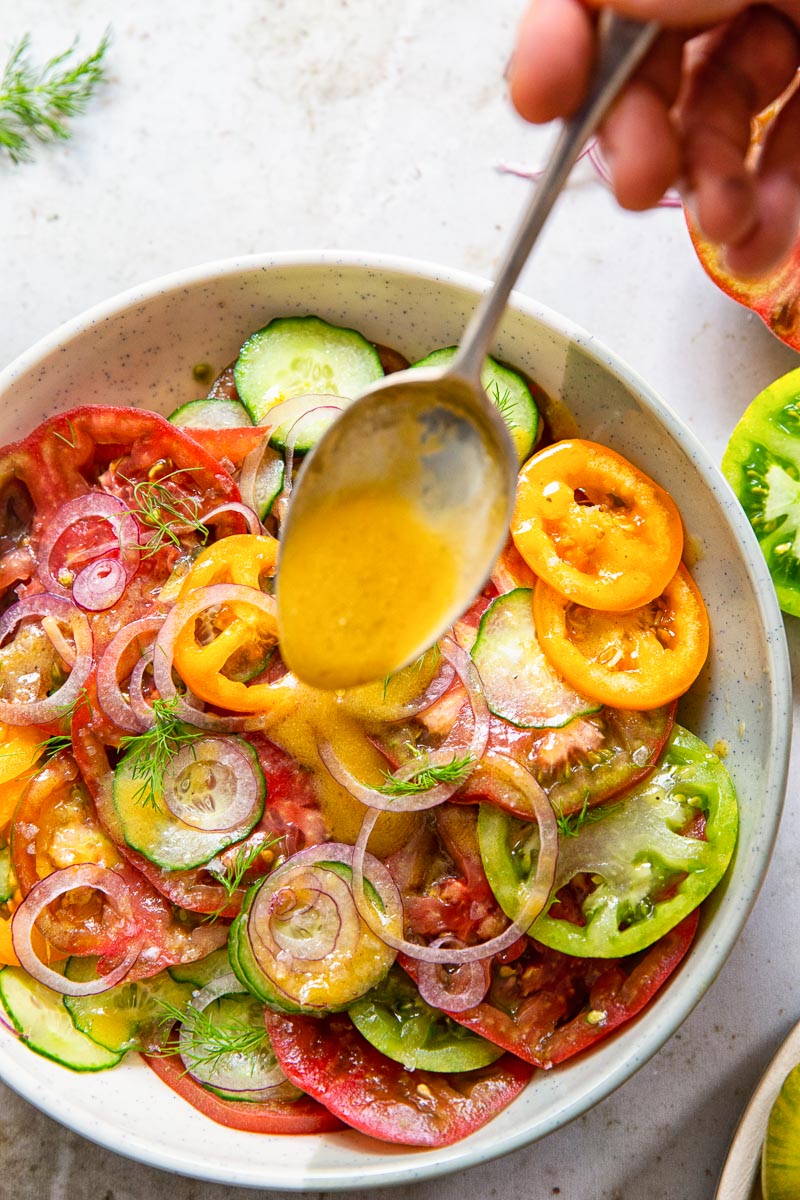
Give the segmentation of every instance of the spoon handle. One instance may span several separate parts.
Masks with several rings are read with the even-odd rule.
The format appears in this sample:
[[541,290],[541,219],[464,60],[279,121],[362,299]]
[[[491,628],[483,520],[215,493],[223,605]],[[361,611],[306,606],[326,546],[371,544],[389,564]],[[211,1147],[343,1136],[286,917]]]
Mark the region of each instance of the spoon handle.
[[511,290],[559,193],[588,137],[595,131],[624,84],[648,51],[659,30],[657,22],[642,23],[606,10],[600,16],[598,53],[593,81],[583,105],[569,121],[565,122],[558,140],[538,183],[534,196],[508,251],[492,288],[486,293],[469,322],[451,371],[477,382],[496,326],[504,310]]

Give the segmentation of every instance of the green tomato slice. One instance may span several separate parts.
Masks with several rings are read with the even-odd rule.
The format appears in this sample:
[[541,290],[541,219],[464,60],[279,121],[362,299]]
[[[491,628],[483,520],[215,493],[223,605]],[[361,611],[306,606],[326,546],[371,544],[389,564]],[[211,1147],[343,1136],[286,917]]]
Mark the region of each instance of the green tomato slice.
[[394,965],[384,980],[348,1009],[349,1016],[359,1031],[371,1045],[409,1070],[417,1069],[444,1072],[471,1071],[488,1065],[502,1056],[504,1050],[454,1020],[422,999],[415,984],[400,967]]
[[800,616],[800,367],[779,379],[760,393],[748,407],[734,430],[722,461],[723,472],[739,499],[758,538],[774,583],[781,608],[788,613]]
[[[549,907],[529,928],[530,935],[548,947],[575,956],[607,958],[627,956],[648,947],[676,925],[710,893],[722,877],[733,853],[738,829],[737,801],[731,778],[719,758],[697,737],[677,725],[654,772],[615,802],[583,812],[583,820],[560,821],[558,864]],[[538,851],[538,828],[509,816],[493,806],[481,805],[478,829],[481,854],[489,884],[505,913],[512,917],[520,910]],[[698,832],[698,817],[704,816],[704,833]]]

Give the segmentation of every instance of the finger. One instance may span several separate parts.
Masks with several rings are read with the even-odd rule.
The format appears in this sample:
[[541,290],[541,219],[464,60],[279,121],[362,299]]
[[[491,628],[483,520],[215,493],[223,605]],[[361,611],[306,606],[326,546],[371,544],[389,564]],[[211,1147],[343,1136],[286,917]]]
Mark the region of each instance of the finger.
[[[752,0],[586,0],[587,5],[596,9],[608,7],[630,17],[645,21],[656,20],[665,27],[689,30],[703,29],[731,19],[752,5]],[[800,21],[800,0],[777,0],[773,7],[782,11],[791,20]]]
[[763,140],[756,171],[756,194],[757,216],[753,229],[745,239],[726,248],[726,265],[736,274],[742,276],[761,276],[781,263],[787,256],[797,236],[800,225],[800,89],[784,106],[769,126]]
[[601,134],[601,147],[612,177],[615,194],[623,207],[634,210],[643,210],[656,204],[682,172],[681,144],[670,113],[680,88],[684,38],[674,33],[661,37],[604,122]]
[[752,117],[768,105],[792,80],[798,61],[798,38],[786,21],[771,10],[762,6],[752,9],[720,31],[708,35],[691,48],[696,52],[685,93],[679,103],[679,126],[683,135],[686,184],[700,228],[710,240],[723,244],[740,244],[754,232],[757,219],[756,184],[745,162],[749,147]]
[[536,123],[546,123],[558,117],[570,115],[578,106],[586,90],[594,56],[595,42],[593,22],[585,7],[577,0],[532,0],[521,24],[509,75],[512,102],[524,119]]

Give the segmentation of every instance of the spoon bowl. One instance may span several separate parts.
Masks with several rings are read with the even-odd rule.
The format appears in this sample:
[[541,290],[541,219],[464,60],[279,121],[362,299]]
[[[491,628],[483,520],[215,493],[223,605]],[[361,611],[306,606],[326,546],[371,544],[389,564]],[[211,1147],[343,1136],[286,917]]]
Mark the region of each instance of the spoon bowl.
[[[506,422],[479,385],[454,370],[419,368],[383,379],[344,411],[303,465],[283,531],[277,589],[283,659],[292,670],[312,686],[342,689],[379,679],[418,657],[461,613],[469,599],[479,591],[508,534],[518,462]],[[337,568],[344,556],[351,563],[356,555],[360,584],[352,590]],[[309,613],[313,609],[314,648],[308,642]]]

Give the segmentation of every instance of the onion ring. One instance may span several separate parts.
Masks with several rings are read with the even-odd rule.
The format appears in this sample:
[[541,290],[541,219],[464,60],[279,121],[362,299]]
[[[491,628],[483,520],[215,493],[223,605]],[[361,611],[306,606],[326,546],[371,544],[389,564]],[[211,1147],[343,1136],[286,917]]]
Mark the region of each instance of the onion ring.
[[0,699],[0,722],[11,725],[45,724],[63,715],[77,699],[91,672],[93,640],[91,630],[85,614],[70,601],[63,597],[50,594],[38,594],[29,596],[13,605],[0,617],[0,644],[26,617],[49,616],[71,627],[75,645],[75,661],[68,678],[61,687],[44,699],[36,701],[19,701]]
[[119,727],[132,732],[141,732],[153,726],[152,715],[145,714],[124,698],[119,685],[117,674],[119,663],[125,652],[136,638],[157,633],[164,621],[159,617],[139,619],[121,629],[109,642],[99,661],[97,669],[97,688],[99,704],[108,717]]
[[140,938],[134,936],[121,963],[105,976],[82,982],[67,979],[41,961],[32,946],[32,932],[38,917],[55,899],[76,888],[87,887],[103,892],[108,898],[118,914],[131,928],[132,932],[136,929],[128,887],[116,872],[93,863],[79,863],[53,872],[34,886],[13,914],[11,925],[13,947],[22,967],[36,980],[55,991],[65,995],[78,996],[94,995],[107,991],[127,975],[138,957],[142,948]]

